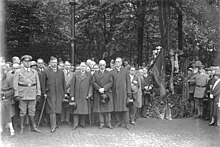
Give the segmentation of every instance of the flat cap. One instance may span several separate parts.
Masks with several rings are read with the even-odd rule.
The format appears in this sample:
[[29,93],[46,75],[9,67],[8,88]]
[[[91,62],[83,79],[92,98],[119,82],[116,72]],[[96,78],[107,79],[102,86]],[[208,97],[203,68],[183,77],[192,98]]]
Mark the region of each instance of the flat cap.
[[21,57],[21,61],[31,61],[32,59],[33,58],[29,55],[25,55]]

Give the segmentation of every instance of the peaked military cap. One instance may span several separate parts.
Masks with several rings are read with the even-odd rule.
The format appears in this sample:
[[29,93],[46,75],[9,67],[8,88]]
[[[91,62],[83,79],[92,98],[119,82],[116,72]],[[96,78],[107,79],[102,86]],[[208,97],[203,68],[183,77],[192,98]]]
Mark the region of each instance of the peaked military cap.
[[32,59],[33,58],[29,55],[25,55],[21,57],[21,61],[31,61]]

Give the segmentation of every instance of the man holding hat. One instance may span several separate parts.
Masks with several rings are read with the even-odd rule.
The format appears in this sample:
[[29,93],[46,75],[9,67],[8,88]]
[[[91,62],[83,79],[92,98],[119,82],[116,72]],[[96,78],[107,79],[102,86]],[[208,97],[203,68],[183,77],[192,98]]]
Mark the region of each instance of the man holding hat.
[[[112,129],[111,120],[111,114],[110,114],[113,110],[112,90],[112,86],[113,82],[112,75],[109,71],[106,70],[106,63],[104,60],[100,60],[99,63],[99,70],[97,71],[93,74],[93,78],[94,82],[93,81],[94,93],[94,103],[93,112],[95,112],[99,113],[99,117],[100,127],[98,128],[102,129],[104,126],[104,119],[105,117],[105,121],[108,128]],[[106,99],[101,100],[103,94],[106,94],[109,98],[108,100]]]
[[39,79],[37,71],[31,68],[30,67],[30,63],[32,59],[33,58],[29,55],[26,55],[22,56],[21,60],[24,66],[25,67],[23,67],[15,72],[14,79],[13,78],[14,94],[15,100],[19,101],[20,115],[20,123],[21,129],[19,133],[21,135],[23,134],[24,128],[24,124],[25,116],[28,109],[28,113],[30,120],[31,125],[32,123],[32,131],[39,133],[41,133],[41,131],[36,128],[35,119],[34,121],[35,112],[36,100],[38,100],[39,99],[41,94],[40,85]]

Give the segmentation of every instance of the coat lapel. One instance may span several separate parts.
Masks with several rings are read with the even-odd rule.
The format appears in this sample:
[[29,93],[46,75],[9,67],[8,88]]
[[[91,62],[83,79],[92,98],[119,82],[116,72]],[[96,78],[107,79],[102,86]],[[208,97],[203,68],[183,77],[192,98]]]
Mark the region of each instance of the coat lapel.
[[87,73],[85,71],[85,74],[82,74],[80,71],[79,73],[79,77],[82,81],[83,80],[87,77]]

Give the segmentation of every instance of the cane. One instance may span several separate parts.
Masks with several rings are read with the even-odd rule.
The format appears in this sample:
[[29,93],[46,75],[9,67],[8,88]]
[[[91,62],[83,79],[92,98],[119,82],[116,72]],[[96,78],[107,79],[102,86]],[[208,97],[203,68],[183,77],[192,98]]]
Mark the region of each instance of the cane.
[[89,126],[91,126],[91,106],[90,108],[91,104],[90,101],[90,97],[87,97],[88,104],[88,108],[89,118]]
[[42,108],[40,115],[40,117],[38,121],[37,128],[39,127],[41,120],[44,110],[46,101],[46,97],[45,96]]

